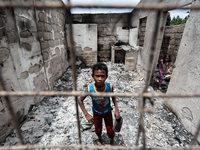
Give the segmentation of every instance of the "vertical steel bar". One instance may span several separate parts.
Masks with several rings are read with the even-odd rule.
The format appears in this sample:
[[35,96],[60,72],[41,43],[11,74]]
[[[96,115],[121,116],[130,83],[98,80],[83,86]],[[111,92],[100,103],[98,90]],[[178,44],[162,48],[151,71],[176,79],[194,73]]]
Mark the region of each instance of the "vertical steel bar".
[[145,85],[144,89],[141,93],[139,97],[139,109],[140,113],[139,130],[138,135],[136,143],[138,146],[139,140],[139,135],[142,131],[143,137],[143,149],[146,149],[146,139],[144,123],[144,117],[143,119],[144,112],[144,108],[146,99],[143,95],[144,92],[147,92],[148,87],[150,83],[152,72],[154,56],[156,48],[157,39],[158,33],[159,24],[160,20],[159,19],[161,12],[160,10],[154,12],[156,13],[155,18],[155,23],[153,31],[153,36],[151,36],[155,38],[151,38],[151,47],[150,51],[148,64],[147,69]]
[[[19,129],[19,126],[16,118],[15,115],[13,108],[11,104],[10,98],[9,96],[5,96],[5,102],[11,117],[12,122],[16,131],[16,132],[21,144],[23,145],[24,144],[23,139],[21,133]],[[2,69],[0,66],[0,84],[2,91],[6,91],[6,88],[3,82]]]
[[197,140],[198,136],[200,133],[200,121],[199,119],[199,124],[197,130],[197,131],[192,142],[191,141],[191,145],[194,145],[195,144],[195,140]]
[[139,126],[138,133],[136,141],[136,146],[140,145],[139,144],[139,139],[141,131],[143,135],[142,134],[143,138],[143,149],[146,149],[146,138],[144,124],[144,117],[143,119],[144,111],[144,105],[145,99],[143,95],[143,91],[141,91],[139,95],[139,114],[140,112]]
[[[74,48],[73,33],[73,26],[72,28],[73,19],[72,15],[70,11],[70,7],[68,10],[67,8],[68,17],[69,29],[69,33],[70,37],[69,35],[70,46],[69,46],[71,58],[70,61],[71,59],[71,63],[73,75],[73,87],[74,89],[72,90],[77,91],[76,78],[76,57]],[[77,121],[78,131],[79,140],[79,144],[82,144],[81,139],[80,123],[79,117],[78,102],[78,98],[79,97],[75,96],[76,108]],[[70,5],[70,0],[68,0],[68,5]]]

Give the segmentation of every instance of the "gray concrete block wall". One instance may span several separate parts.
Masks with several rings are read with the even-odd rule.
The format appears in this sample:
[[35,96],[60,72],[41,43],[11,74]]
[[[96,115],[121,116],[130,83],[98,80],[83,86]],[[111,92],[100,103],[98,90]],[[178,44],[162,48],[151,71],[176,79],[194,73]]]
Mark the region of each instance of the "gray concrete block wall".
[[[40,10],[32,8],[20,9],[16,8],[12,9],[1,9],[0,22],[0,42],[1,40],[0,49],[0,59],[2,74],[4,78],[4,83],[8,91],[41,91],[48,90],[52,89],[52,88],[68,66],[68,61],[66,55],[66,41],[64,28],[65,20],[65,14],[64,10],[54,9],[40,9]],[[11,97],[11,102],[14,108],[17,118],[19,122],[28,112],[31,106],[41,101],[42,97],[25,97],[19,96],[17,97]],[[3,141],[5,137],[9,134],[13,127],[10,121],[10,117],[7,108],[4,101],[5,100],[2,96],[0,99],[0,141]]]
[[78,23],[79,24],[83,23],[84,24],[89,23],[93,23],[97,24],[98,36],[98,42],[97,40],[98,48],[98,52],[97,57],[98,55],[98,61],[102,62],[105,61],[110,61],[111,59],[111,46],[117,42],[118,40],[118,36],[116,30],[117,27],[127,27],[128,25],[128,21],[129,13],[112,13],[114,14],[108,13],[110,14],[74,14],[73,16],[74,24]]
[[163,58],[163,56],[167,53],[171,55],[172,63],[172,65],[174,65],[177,55],[178,51],[181,41],[183,33],[185,26],[185,24],[180,24],[182,25],[167,26],[165,27],[164,38],[163,36],[163,41],[160,53],[159,59]]
[[48,8],[44,9],[37,9],[36,14],[37,12],[36,18],[37,16],[37,26],[39,30],[39,39],[41,46],[42,53],[45,66],[45,69],[48,82],[48,85],[50,89],[54,86],[57,81],[61,76],[65,70],[65,69],[68,65],[67,60],[66,62],[67,57],[66,48],[65,27],[64,28],[65,22],[65,11],[60,9]]

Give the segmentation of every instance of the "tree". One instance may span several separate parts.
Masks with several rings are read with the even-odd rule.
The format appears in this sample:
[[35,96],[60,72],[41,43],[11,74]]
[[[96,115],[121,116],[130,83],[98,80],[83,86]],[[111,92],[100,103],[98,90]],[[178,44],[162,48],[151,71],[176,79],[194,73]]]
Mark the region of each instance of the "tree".
[[189,17],[189,15],[184,18],[185,19],[180,18],[179,14],[177,17],[172,17],[174,18],[170,21],[170,25],[174,25],[185,24]]

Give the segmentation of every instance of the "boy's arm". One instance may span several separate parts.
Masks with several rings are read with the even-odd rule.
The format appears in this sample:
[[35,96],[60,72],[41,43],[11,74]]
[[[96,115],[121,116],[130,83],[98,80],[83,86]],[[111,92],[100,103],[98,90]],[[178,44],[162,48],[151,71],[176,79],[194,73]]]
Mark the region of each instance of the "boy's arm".
[[[89,122],[93,122],[93,117],[89,114],[85,108],[84,103],[83,102],[86,97],[87,96],[81,96],[78,100],[79,105],[83,113],[88,121]],[[88,91],[88,89],[86,89],[85,92],[86,94]]]
[[[117,102],[115,95],[113,98],[112,96],[112,100],[113,102],[115,107],[115,111],[114,115],[117,120],[118,118],[119,120],[120,116],[119,110]],[[115,90],[112,88],[111,92],[113,92]]]

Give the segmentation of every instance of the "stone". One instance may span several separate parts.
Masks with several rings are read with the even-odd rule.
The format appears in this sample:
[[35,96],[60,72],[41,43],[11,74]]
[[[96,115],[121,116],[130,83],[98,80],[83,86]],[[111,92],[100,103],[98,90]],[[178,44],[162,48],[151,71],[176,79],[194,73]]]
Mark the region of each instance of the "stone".
[[25,71],[21,73],[21,78],[24,79],[25,79],[29,76],[27,71]]
[[29,52],[31,51],[32,47],[29,43],[23,43],[21,44],[23,48],[23,49]]
[[25,123],[24,123],[21,128],[21,131],[26,131],[27,130],[31,131],[32,129],[35,124],[35,122],[33,121],[29,121]]
[[45,41],[40,43],[42,51],[43,50],[44,50],[48,48],[49,48],[49,41]]
[[44,62],[45,61],[49,59],[49,55],[48,51],[45,51],[42,53],[43,55]]
[[36,85],[38,84],[45,79],[44,73],[43,72],[37,75],[37,76],[33,78],[33,82],[35,86]]
[[39,22],[38,21],[37,26],[38,31],[42,31],[41,32],[45,31],[45,26],[44,22]]
[[9,43],[17,43],[17,38],[16,33],[12,31],[13,32],[8,32],[7,35],[8,35]]
[[49,19],[45,13],[41,12],[39,12],[38,17],[39,17],[39,21],[44,22],[48,22],[49,20]]
[[34,137],[38,138],[42,136],[43,136],[44,132],[42,131],[36,131],[38,132],[34,132],[33,135]]
[[8,48],[2,47],[0,49],[0,63],[2,63],[6,61],[9,57],[10,52]]
[[20,37],[23,38],[27,38],[31,36],[31,32],[27,30],[25,31],[21,31],[20,33]]
[[35,64],[31,66],[30,65],[30,69],[29,67],[28,73],[33,74],[33,73],[37,73],[41,70],[42,66],[39,64]]

